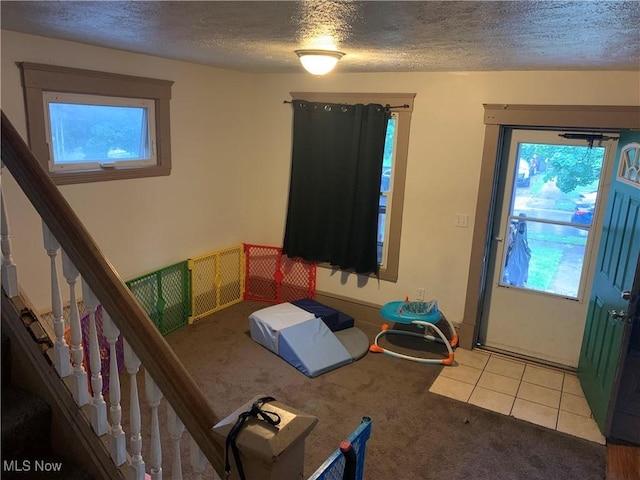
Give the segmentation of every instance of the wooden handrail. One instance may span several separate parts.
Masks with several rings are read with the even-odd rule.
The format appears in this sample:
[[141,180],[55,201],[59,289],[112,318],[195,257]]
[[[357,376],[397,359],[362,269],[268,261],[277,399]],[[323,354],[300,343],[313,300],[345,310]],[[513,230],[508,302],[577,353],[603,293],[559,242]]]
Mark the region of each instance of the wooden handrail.
[[158,331],[131,292],[102,253],[77,216],[2,110],[1,115],[1,155],[2,161],[78,270],[114,321],[134,351],[218,474],[222,476],[224,472],[223,451],[222,446],[216,443],[212,428],[218,421],[206,398],[176,355]]

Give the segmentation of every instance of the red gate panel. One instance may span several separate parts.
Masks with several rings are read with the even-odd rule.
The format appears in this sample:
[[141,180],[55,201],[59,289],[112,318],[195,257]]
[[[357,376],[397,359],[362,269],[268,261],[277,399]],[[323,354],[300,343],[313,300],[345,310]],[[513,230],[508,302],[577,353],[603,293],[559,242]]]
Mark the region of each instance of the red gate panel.
[[282,248],[266,246],[244,244],[246,273],[244,299],[274,303],[288,302],[302,298],[315,298],[316,282],[316,264],[299,259],[292,259],[282,253]]

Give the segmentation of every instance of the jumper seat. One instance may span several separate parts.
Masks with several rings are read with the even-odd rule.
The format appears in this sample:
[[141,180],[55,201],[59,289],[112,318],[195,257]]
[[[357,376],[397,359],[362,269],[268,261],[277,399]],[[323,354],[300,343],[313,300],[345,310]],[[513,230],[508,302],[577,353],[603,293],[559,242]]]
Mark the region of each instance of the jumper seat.
[[[387,323],[382,325],[382,331],[378,333],[369,349],[372,353],[383,353],[396,358],[401,358],[425,364],[432,364],[451,365],[455,359],[453,350],[458,342],[458,336],[452,323],[442,315],[435,300],[428,302],[411,302],[406,300],[389,302],[382,306],[380,312],[382,317],[387,320],[403,324],[412,324],[424,329],[424,333],[419,333],[396,329],[391,329]],[[380,346],[378,342],[381,337],[388,334],[411,336],[443,344],[447,347],[448,355],[445,359],[434,359],[402,354]],[[437,325],[435,325],[443,319],[448,323],[452,338],[448,339]],[[431,330],[435,335],[427,334]]]

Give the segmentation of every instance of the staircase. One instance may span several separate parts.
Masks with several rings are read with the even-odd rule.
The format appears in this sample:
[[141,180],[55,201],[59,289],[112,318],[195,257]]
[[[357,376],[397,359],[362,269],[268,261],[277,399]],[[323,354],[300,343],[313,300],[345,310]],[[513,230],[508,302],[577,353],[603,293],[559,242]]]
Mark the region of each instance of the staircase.
[[52,449],[52,409],[48,403],[40,397],[21,388],[12,382],[12,355],[18,352],[12,352],[10,338],[3,332],[1,336],[2,376],[1,409],[1,428],[2,454],[1,475],[3,479],[18,479],[22,480],[35,479],[93,480],[93,477],[69,459],[55,454]]
[[[35,314],[30,314],[35,321],[24,320],[25,309],[34,312],[26,292],[21,291],[18,281],[18,267],[12,257],[10,221],[2,188],[0,188],[0,241],[2,247],[0,308],[2,312],[2,332],[9,337],[11,344],[3,349],[14,353],[13,358],[1,360],[10,365],[11,374],[6,376],[14,385],[3,386],[2,411],[3,456],[0,474],[3,478],[76,478],[70,463],[65,460],[60,467],[64,472],[53,473],[54,465],[35,462],[48,459],[52,450],[83,466],[97,480],[145,480],[147,472],[156,480],[162,478],[162,450],[178,452],[170,461],[172,474],[178,479],[182,470],[181,438],[186,431],[189,435],[188,459],[193,473],[192,480],[200,480],[209,463],[215,472],[225,475],[224,448],[212,428],[219,420],[208,398],[204,394],[100,249],[87,230],[6,116],[1,111],[3,175],[9,173],[42,219],[44,245],[50,264],[51,311],[55,312],[51,330],[45,335]],[[102,371],[100,350],[83,345],[80,321],[76,308],[70,311],[69,327],[71,342],[65,340],[62,313],[61,275],[65,280],[70,304],[75,306],[79,290],[91,322],[100,304],[110,320],[106,337],[110,345],[121,334],[125,340],[125,374],[122,381],[115,361]],[[40,425],[35,427],[38,444],[25,439],[26,450],[18,447],[20,458],[10,458],[12,444],[18,445],[17,431],[27,430],[26,426],[15,426],[5,435],[5,428],[19,422],[11,420],[11,403],[23,404],[27,401],[10,396],[14,386],[38,395],[50,407]],[[129,395],[123,399],[119,389],[110,388],[108,399],[102,395],[102,375],[108,372],[111,385],[126,383]],[[159,413],[160,402],[167,403],[167,435],[162,436]],[[89,344],[101,344],[96,329],[90,328]],[[45,346],[39,333],[32,329],[35,322],[47,339]],[[36,407],[27,407],[28,417],[35,417]],[[95,374],[87,378],[87,361]],[[42,469],[50,468],[45,472],[36,472],[36,465]],[[89,383],[95,393],[89,398]],[[31,470],[19,469],[23,465]]]

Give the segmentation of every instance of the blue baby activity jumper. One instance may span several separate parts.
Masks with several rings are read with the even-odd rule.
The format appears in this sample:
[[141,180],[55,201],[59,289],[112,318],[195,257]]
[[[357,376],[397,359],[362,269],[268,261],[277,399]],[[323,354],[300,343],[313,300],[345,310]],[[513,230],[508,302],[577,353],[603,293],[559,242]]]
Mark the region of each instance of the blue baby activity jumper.
[[[455,359],[453,349],[458,343],[458,336],[452,323],[442,315],[435,300],[427,302],[423,301],[406,301],[394,301],[387,303],[381,307],[381,315],[384,319],[398,323],[415,325],[424,329],[424,333],[413,332],[402,330],[391,329],[387,323],[383,324],[382,331],[378,333],[369,350],[374,353],[383,353],[397,358],[401,358],[425,364],[434,364],[451,365]],[[448,352],[447,358],[441,359],[432,359],[402,354],[382,347],[378,344],[378,340],[385,334],[406,335],[444,344]],[[452,336],[449,341],[440,328],[436,325],[442,318],[447,322]],[[435,335],[429,334],[431,330]]]

